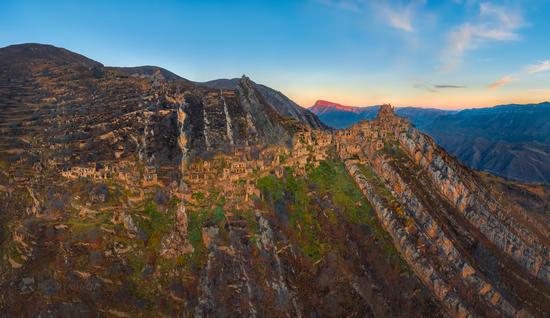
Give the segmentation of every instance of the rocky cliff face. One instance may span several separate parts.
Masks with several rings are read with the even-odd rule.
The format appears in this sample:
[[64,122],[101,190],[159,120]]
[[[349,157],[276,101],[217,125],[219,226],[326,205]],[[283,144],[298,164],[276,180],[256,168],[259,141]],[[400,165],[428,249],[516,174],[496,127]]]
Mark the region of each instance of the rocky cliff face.
[[[478,314],[485,316],[505,316],[542,315],[549,310],[545,303],[548,296],[548,226],[539,222],[538,215],[532,215],[500,196],[496,198],[478,177],[447,154],[428,137],[412,126],[407,129],[396,129],[393,133],[399,136],[397,141],[386,143],[380,152],[359,151],[359,160],[349,159],[345,166],[373,206],[384,226],[389,232],[404,258],[419,277],[430,288],[451,316],[466,316]],[[360,132],[355,138],[361,138]]]
[[391,106],[382,106],[377,118],[340,131],[321,130],[316,118],[296,109],[278,93],[264,88],[245,77],[231,82],[232,87],[194,84],[157,68],[118,69],[106,67],[76,54],[49,46],[25,45],[0,49],[0,251],[0,313],[9,316],[205,316],[442,317],[544,317],[550,310],[548,189],[507,183],[495,177],[476,174],[461,165],[403,118],[396,117]]

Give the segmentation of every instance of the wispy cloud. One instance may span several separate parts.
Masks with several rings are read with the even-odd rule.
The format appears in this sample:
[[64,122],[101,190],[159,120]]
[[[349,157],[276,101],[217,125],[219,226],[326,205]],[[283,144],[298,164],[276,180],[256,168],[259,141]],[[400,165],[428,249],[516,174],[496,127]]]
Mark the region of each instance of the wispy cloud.
[[389,2],[383,2],[378,8],[379,11],[390,26],[396,29],[407,32],[413,32],[416,30],[413,26],[413,20],[415,17],[417,3],[412,2],[407,5],[396,4],[392,6]]
[[489,88],[493,89],[497,89],[511,82],[516,80],[516,78],[515,77],[511,75],[507,75],[490,84],[489,87]]
[[545,60],[538,63],[525,66],[522,70],[509,75],[507,75],[492,83],[488,86],[492,89],[496,89],[501,87],[513,81],[517,81],[523,78],[532,74],[548,71],[550,70],[550,60]]
[[539,63],[526,66],[526,72],[529,74],[531,74],[543,72],[550,70],[550,60],[546,60]]
[[420,83],[415,83],[417,84],[413,84],[413,87],[417,89],[424,90],[430,92],[435,92],[437,91],[433,86]]
[[479,16],[477,20],[473,22],[467,22],[457,27],[448,34],[448,44],[443,53],[444,63],[444,70],[450,70],[456,68],[461,62],[466,51],[474,49],[484,44],[499,41],[507,41],[516,40],[520,38],[517,30],[523,25],[523,20],[520,12],[514,9],[499,6],[488,3],[481,3],[479,6]]
[[447,89],[456,89],[465,88],[465,86],[459,85],[439,84],[433,85],[429,85],[422,83],[416,83],[412,85],[414,86],[413,87],[418,89],[423,90],[430,92],[437,92],[438,90]]
[[414,23],[417,18],[419,9],[425,4],[425,0],[413,0],[405,4],[399,1],[383,1],[361,0],[317,0],[322,4],[331,6],[339,9],[362,13],[369,16],[369,20],[372,16],[381,18],[382,22],[395,29],[406,32],[413,32],[416,30]]
[[434,85],[435,88],[440,89],[452,89],[461,88],[465,88],[465,86],[457,85],[449,85],[442,84],[438,85]]

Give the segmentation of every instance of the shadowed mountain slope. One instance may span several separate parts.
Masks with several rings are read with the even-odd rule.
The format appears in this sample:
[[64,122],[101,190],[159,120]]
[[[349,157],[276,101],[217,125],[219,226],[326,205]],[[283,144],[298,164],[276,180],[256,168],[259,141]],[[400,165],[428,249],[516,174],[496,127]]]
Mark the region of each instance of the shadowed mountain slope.
[[498,106],[490,108],[465,110],[457,113],[438,117],[431,122],[419,126],[419,128],[431,135],[434,139],[452,154],[471,168],[490,172],[518,181],[550,184],[550,102],[533,105],[514,105]]

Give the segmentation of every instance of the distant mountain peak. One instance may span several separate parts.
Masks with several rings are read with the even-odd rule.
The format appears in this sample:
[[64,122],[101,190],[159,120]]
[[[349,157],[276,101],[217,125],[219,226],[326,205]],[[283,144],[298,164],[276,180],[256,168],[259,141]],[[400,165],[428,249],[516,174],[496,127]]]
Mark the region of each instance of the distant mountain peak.
[[343,105],[341,104],[325,100],[317,100],[314,105],[310,107],[311,111],[317,114],[322,114],[327,112],[336,110],[350,112],[357,112],[360,108],[361,107]]

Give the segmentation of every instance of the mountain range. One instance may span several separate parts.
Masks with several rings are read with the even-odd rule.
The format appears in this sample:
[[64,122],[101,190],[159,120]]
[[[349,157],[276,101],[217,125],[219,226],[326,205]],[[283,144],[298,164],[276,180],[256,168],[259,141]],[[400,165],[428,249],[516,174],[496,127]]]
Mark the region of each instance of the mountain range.
[[65,49],[43,44],[21,44],[0,49],[0,314],[7,317],[174,317],[545,317],[550,310],[550,188],[522,183],[475,171],[463,165],[390,105],[379,105],[374,118],[339,130],[328,128],[314,113],[295,104],[281,93],[245,77],[196,83],[155,66],[112,68]]
[[[414,125],[432,137],[451,154],[473,169],[485,171],[516,181],[550,184],[550,103],[544,102],[539,104],[517,105],[504,105],[487,108],[468,109],[460,111],[410,107],[397,108],[395,113],[411,120]],[[339,128],[348,127],[362,120],[370,120],[376,116],[379,106],[353,107],[325,101],[318,101],[310,108],[323,122],[332,127]]]

